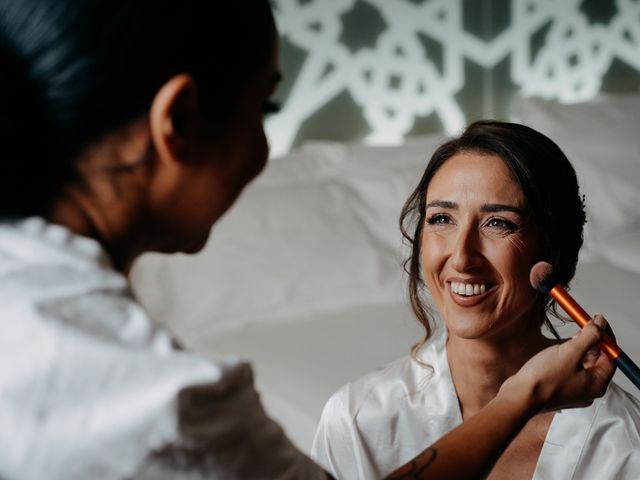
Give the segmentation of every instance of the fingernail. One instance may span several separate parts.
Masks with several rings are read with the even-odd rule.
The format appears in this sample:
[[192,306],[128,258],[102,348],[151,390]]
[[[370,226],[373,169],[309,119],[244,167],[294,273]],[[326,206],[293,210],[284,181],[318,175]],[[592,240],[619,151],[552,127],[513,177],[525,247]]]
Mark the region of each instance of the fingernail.
[[600,329],[605,328],[607,323],[605,319],[602,314],[598,313],[597,312],[594,316],[594,322]]

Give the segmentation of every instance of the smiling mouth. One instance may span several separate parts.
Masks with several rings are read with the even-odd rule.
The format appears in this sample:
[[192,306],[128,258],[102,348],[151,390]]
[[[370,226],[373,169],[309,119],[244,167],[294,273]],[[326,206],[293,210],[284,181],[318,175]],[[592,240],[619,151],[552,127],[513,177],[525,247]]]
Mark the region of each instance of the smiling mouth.
[[450,282],[451,292],[461,296],[468,297],[476,296],[484,294],[487,291],[491,289],[492,285],[483,283],[470,283],[454,282]]

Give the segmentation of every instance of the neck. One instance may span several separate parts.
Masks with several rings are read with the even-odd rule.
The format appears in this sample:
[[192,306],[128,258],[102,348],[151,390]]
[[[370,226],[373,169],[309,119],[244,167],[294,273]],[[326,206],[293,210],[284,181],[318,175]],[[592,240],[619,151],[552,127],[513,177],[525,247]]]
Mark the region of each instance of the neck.
[[522,323],[535,326],[518,332],[509,332],[508,338],[503,337],[487,339],[466,339],[450,335],[447,341],[447,354],[452,377],[464,419],[471,417],[497,395],[498,391],[506,379],[513,375],[534,355],[556,341],[545,337],[541,332],[537,322],[531,319]]
[[[135,258],[143,249],[132,248],[132,244],[137,246],[139,242],[133,241],[133,231],[128,222],[124,222],[128,215],[103,215],[104,209],[97,208],[94,203],[80,192],[68,189],[54,204],[47,219],[52,222],[66,227],[71,231],[76,234],[91,238],[99,242],[108,254],[115,269],[123,273],[128,273]],[[112,205],[109,213],[118,212],[117,206]]]

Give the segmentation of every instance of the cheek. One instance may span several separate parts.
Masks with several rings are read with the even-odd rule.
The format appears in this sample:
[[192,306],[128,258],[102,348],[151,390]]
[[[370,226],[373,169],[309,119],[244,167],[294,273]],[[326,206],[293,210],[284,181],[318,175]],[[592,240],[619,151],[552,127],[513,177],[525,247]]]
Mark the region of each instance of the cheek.
[[530,270],[537,260],[538,254],[537,242],[530,238],[514,235],[508,239],[507,245],[505,245],[504,250],[507,257],[507,261],[512,267],[518,277],[525,277],[525,282],[530,288],[529,279]]
[[424,278],[430,288],[433,288],[435,283],[439,283],[438,279],[446,260],[446,254],[447,248],[446,239],[436,233],[430,232],[424,232],[422,236],[421,245],[421,265]]
[[501,248],[497,245],[488,252],[488,257],[494,268],[501,274],[505,287],[503,299],[506,304],[510,304],[514,303],[519,305],[523,302],[528,302],[531,296],[535,296],[535,291],[530,284],[529,276],[531,268],[535,262],[534,256],[536,251],[528,247],[526,243],[521,240],[504,242]]
[[262,170],[266,164],[268,158],[269,152],[269,146],[264,129],[261,122],[260,127],[256,141],[256,157],[257,163],[259,167],[258,172]]
[[245,157],[244,168],[247,174],[246,181],[250,181],[262,171],[266,164],[269,152],[269,148],[261,119],[254,126],[253,132],[253,137],[248,140],[245,144],[247,149],[244,154]]
[[447,253],[449,240],[446,235],[441,232],[436,232],[425,229],[422,234],[421,239],[421,253],[423,262],[429,262],[429,264],[438,264],[442,262]]

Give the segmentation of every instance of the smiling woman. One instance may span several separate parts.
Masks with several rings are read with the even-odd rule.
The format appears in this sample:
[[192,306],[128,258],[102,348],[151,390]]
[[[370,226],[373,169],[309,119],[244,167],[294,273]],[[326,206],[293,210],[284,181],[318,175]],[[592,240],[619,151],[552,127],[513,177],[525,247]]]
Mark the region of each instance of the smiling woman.
[[[585,216],[575,172],[565,155],[552,140],[524,125],[482,120],[469,126],[461,136],[440,146],[432,156],[419,183],[406,203],[401,214],[401,228],[412,249],[405,266],[409,277],[409,298],[416,317],[425,328],[425,337],[414,346],[411,354],[342,388],[326,403],[311,455],[321,464],[345,479],[384,475],[415,455],[424,439],[436,438],[473,416],[496,396],[504,381],[539,351],[560,341],[547,316],[554,313],[548,299],[532,288],[529,279],[531,267],[541,259],[553,264],[562,284],[567,287],[575,272]],[[544,411],[530,420],[495,465],[489,478],[637,478],[640,473],[640,403],[613,384],[602,399],[590,407],[556,413]],[[436,326],[426,300],[427,291],[445,326],[441,335],[434,335]],[[549,327],[556,339],[543,335],[543,323]]]
[[427,193],[426,219],[421,236],[421,254],[423,277],[442,317],[446,320],[450,336],[450,346],[454,338],[467,339],[506,336],[515,342],[514,326],[518,326],[520,339],[543,338],[537,321],[523,321],[522,317],[532,316],[537,295],[529,284],[529,272],[538,254],[538,236],[531,223],[523,193],[500,157],[482,152],[461,152],[450,158],[436,173],[430,183]]

